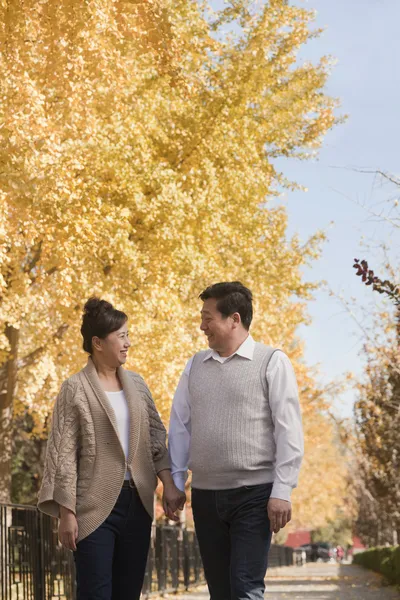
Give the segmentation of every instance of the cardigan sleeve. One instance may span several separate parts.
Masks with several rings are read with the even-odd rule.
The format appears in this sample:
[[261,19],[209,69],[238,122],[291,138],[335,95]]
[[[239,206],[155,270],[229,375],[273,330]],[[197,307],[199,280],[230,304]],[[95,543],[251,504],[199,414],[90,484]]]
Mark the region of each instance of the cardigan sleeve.
[[39,493],[38,508],[43,512],[54,517],[60,517],[60,506],[64,506],[75,513],[76,503],[76,491],[78,460],[79,428],[79,420],[74,399],[74,385],[67,380],[63,383],[59,394],[56,400],[52,418],[52,424],[47,446],[42,486]]
[[166,430],[155,405],[152,395],[147,385],[142,377],[135,373],[136,379],[142,389],[142,393],[145,400],[148,415],[150,431],[151,452],[154,466],[157,474],[165,469],[171,469],[169,456],[166,444]]

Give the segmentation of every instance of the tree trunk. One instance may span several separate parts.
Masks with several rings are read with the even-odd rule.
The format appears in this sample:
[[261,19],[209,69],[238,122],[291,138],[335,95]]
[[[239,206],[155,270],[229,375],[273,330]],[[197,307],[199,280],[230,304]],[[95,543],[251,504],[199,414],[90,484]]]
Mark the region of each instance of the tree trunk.
[[398,544],[398,533],[396,529],[395,524],[393,524],[393,546],[397,546]]
[[19,331],[15,328],[11,326],[7,326],[5,332],[10,345],[10,350],[5,370],[5,374],[3,378],[0,382],[0,503],[9,503],[11,500],[11,471],[12,449],[13,427],[13,403],[17,379],[17,360]]

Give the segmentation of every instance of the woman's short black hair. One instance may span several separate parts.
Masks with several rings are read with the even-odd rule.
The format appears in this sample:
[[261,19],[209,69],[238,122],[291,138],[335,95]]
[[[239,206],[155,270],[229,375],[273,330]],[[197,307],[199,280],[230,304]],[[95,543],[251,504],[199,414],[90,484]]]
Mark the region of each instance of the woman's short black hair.
[[101,339],[105,339],[109,334],[121,328],[128,319],[127,315],[123,312],[116,309],[108,302],[97,297],[91,297],[85,304],[82,320],[81,333],[83,337],[83,349],[90,354],[92,353],[92,338],[96,336]]
[[213,298],[217,299],[216,309],[226,318],[236,312],[240,314],[242,323],[246,330],[249,330],[253,317],[252,296],[252,292],[241,283],[237,281],[233,282],[223,282],[214,284],[208,287],[201,293],[199,297],[203,302],[209,298]]

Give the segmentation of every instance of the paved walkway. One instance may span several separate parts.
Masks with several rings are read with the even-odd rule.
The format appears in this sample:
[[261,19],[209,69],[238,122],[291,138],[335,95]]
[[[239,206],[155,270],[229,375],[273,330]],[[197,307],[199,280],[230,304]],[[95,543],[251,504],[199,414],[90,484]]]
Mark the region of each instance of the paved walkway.
[[[298,600],[400,600],[400,591],[393,587],[384,586],[380,577],[374,573],[353,565],[341,565],[321,563],[312,563],[302,567],[285,567],[277,569],[270,569],[266,582],[267,586],[265,600],[281,600],[285,599]],[[209,596],[206,587],[198,588],[190,594],[166,596],[170,599],[183,600],[207,600]]]

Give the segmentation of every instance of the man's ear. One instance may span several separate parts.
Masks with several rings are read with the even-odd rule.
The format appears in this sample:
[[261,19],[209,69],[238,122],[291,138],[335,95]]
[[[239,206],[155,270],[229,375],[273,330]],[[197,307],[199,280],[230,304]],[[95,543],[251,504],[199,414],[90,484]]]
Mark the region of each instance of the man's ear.
[[232,318],[234,326],[237,327],[241,322],[241,318],[239,313],[238,312],[234,312],[236,313],[233,313]]

